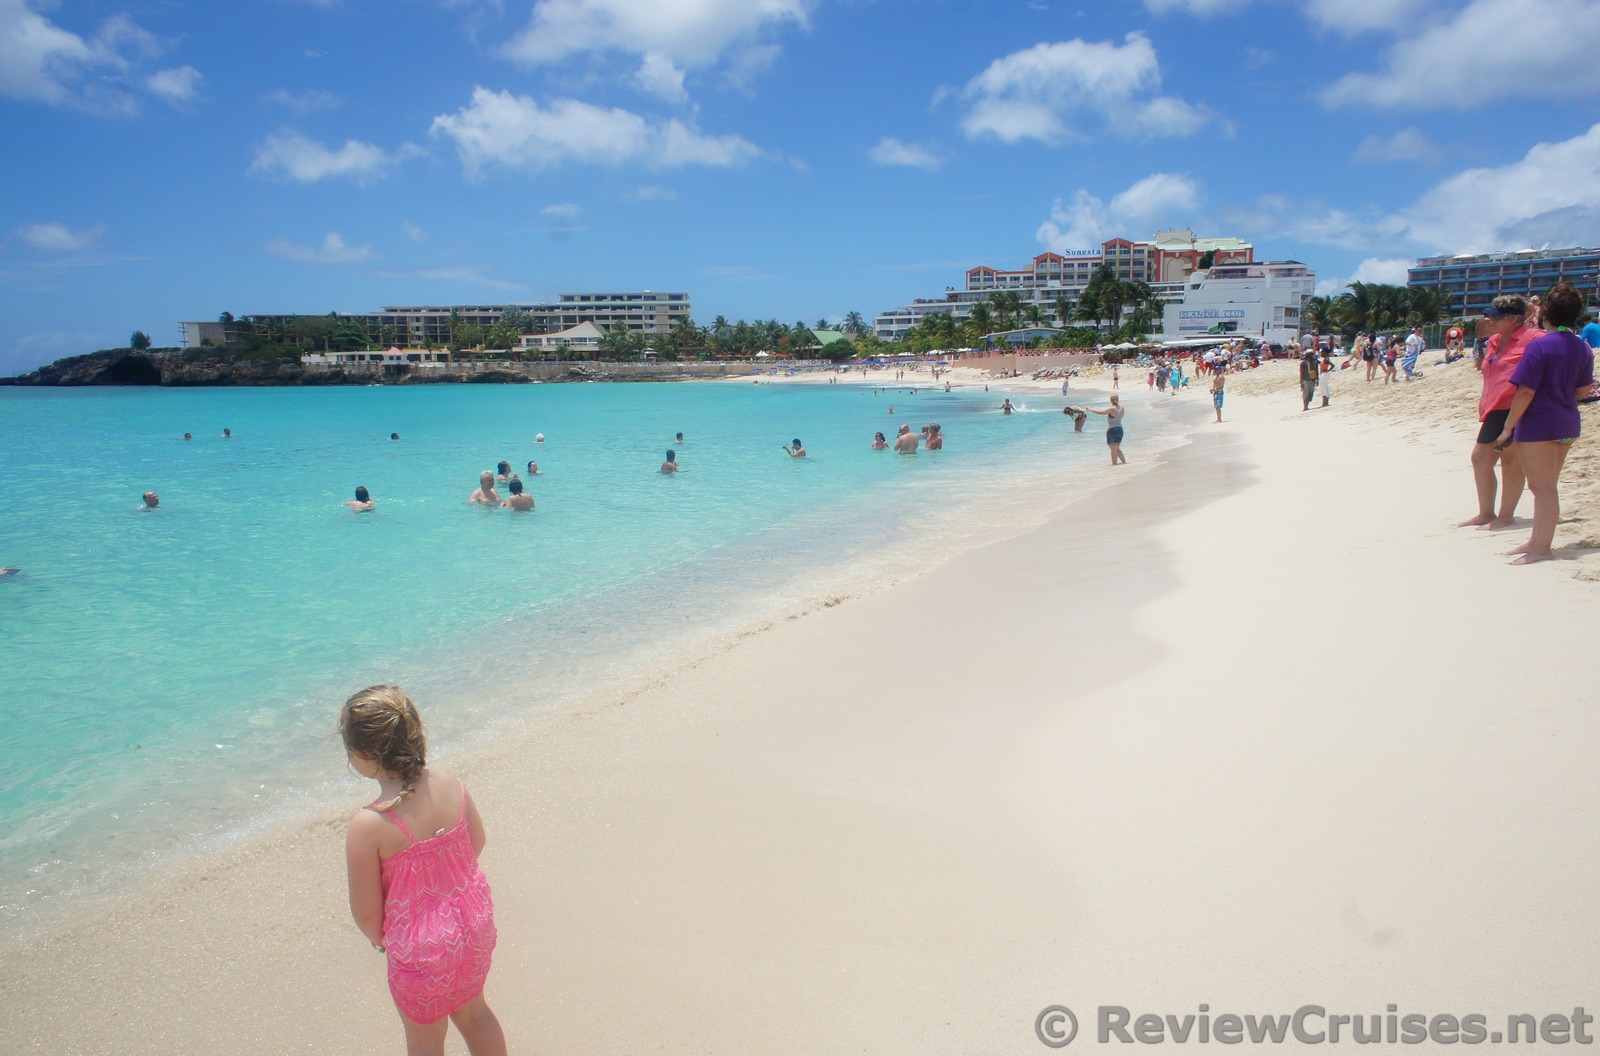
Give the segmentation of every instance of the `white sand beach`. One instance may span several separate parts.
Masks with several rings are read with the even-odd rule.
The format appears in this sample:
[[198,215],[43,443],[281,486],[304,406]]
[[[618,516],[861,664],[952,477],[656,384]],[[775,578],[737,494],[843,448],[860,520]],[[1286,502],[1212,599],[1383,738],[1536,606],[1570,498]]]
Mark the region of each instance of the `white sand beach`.
[[[1097,465],[1109,483],[1027,535],[970,550],[897,586],[772,625],[635,693],[537,719],[521,738],[459,765],[485,817],[501,940],[488,993],[517,1052],[614,1053],[1039,1052],[1033,1020],[1047,1004],[1074,1007],[1091,1048],[1095,1005],[1161,1014],[1288,1013],[1309,1002],[1341,1013],[1571,1013],[1600,979],[1600,909],[1597,905],[1600,717],[1589,661],[1599,553],[1569,547],[1593,522],[1561,526],[1557,562],[1517,569],[1499,555],[1522,536],[1453,529],[1472,499],[1466,456],[1472,434],[1435,372],[1377,412],[1340,379],[1331,410],[1300,413],[1289,364],[1240,377],[1216,426],[1206,393],[1190,389],[1193,440],[1150,466],[1130,428],[1130,472]],[[76,924],[48,929],[0,952],[7,1052],[256,1054],[402,1051],[381,963],[348,920],[339,815],[325,822],[167,873]]]

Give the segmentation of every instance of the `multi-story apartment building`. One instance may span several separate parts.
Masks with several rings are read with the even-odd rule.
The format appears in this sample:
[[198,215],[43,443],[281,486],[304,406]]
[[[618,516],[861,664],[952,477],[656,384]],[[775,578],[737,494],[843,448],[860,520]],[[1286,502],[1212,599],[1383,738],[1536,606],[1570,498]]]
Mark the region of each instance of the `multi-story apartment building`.
[[[387,306],[376,312],[352,316],[381,339],[409,349],[431,345],[449,347],[458,328],[473,324],[487,329],[497,324],[505,313],[515,310],[527,316],[535,333],[557,333],[588,321],[609,330],[618,326],[652,335],[667,335],[678,322],[691,319],[690,295],[681,292],[625,291],[609,292],[563,293],[556,304],[515,304],[432,306]],[[222,345],[221,323],[184,322],[182,326],[186,347],[198,346],[204,341]],[[248,316],[233,326],[226,336],[237,337],[239,328],[249,329],[265,316]]]
[[1069,310],[1097,270],[1108,265],[1120,280],[1148,282],[1163,305],[1182,301],[1185,281],[1197,269],[1202,258],[1210,254],[1215,265],[1253,263],[1254,245],[1236,238],[1199,238],[1190,230],[1161,231],[1147,243],[1119,237],[1105,241],[1098,250],[1049,252],[1036,256],[1027,267],[1017,270],[1001,270],[982,265],[966,271],[964,289],[947,288],[942,298],[922,298],[876,316],[873,329],[881,338],[894,339],[903,336],[930,312],[947,312],[961,322],[970,316],[972,306],[1000,291],[1015,291],[1024,303],[1037,306],[1042,316],[1059,324],[1071,322],[1060,318],[1058,302],[1065,301]]
[[1500,294],[1541,295],[1560,280],[1570,282],[1592,300],[1597,295],[1597,283],[1600,279],[1600,248],[1547,249],[1423,258],[1408,270],[1407,287],[1441,287],[1454,293],[1452,310],[1467,316],[1479,314]]

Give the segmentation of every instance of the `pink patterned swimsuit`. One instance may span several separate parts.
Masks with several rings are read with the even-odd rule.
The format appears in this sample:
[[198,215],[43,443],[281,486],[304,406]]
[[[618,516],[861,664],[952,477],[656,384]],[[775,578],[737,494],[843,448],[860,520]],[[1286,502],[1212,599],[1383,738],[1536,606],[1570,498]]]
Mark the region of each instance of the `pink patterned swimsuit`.
[[466,792],[463,785],[461,815],[452,829],[418,842],[391,809],[384,812],[412,842],[407,848],[381,862],[381,879],[384,896],[384,931],[390,991],[399,1010],[415,1023],[430,1024],[458,1010],[483,991],[497,937],[489,886],[477,863],[465,812]]

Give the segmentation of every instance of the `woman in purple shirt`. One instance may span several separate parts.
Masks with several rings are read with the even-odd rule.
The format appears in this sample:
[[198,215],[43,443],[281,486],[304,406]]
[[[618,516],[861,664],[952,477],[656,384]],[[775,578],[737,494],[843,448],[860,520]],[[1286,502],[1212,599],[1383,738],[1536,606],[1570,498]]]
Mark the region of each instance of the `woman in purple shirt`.
[[1568,453],[1581,431],[1581,418],[1577,400],[1594,385],[1593,352],[1572,330],[1584,313],[1584,296],[1568,283],[1557,284],[1545,297],[1543,307],[1545,323],[1551,331],[1527,344],[1524,356],[1509,379],[1517,388],[1497,448],[1502,450],[1513,441],[1534,498],[1534,522],[1529,541],[1508,553],[1518,556],[1514,564],[1528,564],[1551,559],[1553,538],[1559,515],[1558,479]]

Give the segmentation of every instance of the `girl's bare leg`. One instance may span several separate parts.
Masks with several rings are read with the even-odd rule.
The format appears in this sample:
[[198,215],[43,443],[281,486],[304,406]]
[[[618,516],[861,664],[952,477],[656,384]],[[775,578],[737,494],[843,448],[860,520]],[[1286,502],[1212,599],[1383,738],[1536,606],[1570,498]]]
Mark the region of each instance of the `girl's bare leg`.
[[407,1056],[443,1056],[448,1026],[448,1020],[442,1018],[436,1022],[424,1025],[414,1022],[402,1012],[401,1016],[405,1031],[406,1048]]
[[456,1024],[472,1056],[506,1056],[507,1048],[505,1037],[498,1019],[480,993],[476,998],[451,1015],[451,1020]]

